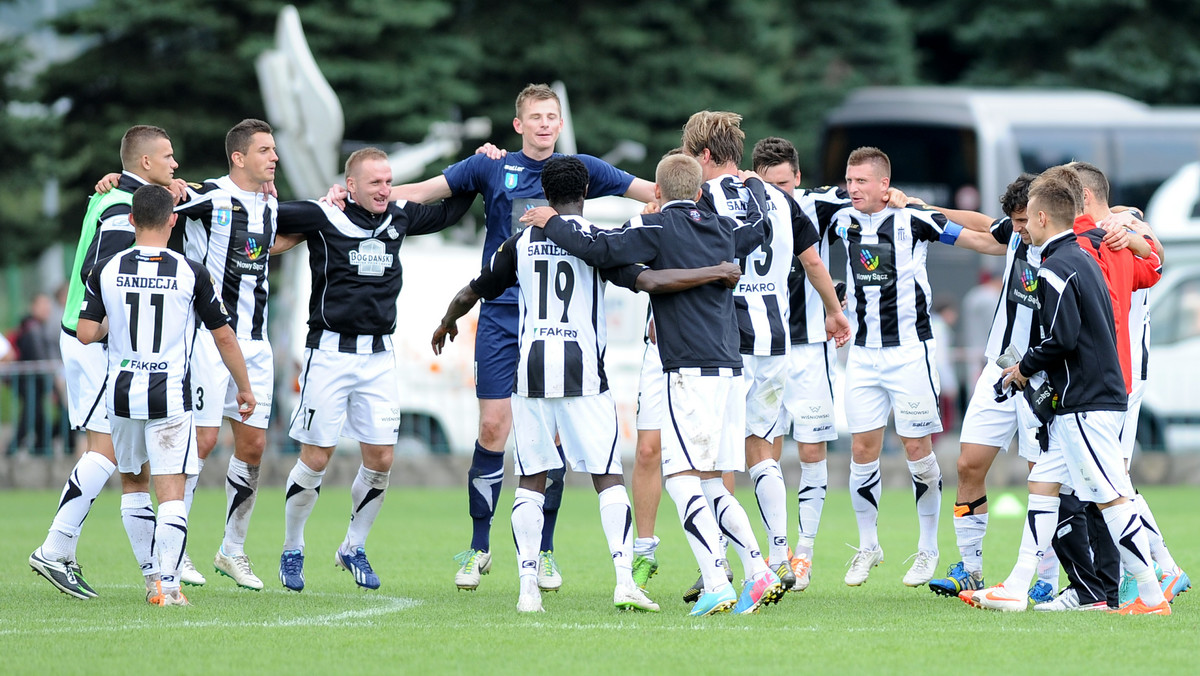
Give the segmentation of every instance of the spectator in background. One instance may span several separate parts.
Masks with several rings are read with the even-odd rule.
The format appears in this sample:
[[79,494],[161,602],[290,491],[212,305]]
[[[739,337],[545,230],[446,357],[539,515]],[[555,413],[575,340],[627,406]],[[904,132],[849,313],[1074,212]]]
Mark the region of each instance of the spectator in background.
[[62,355],[59,338],[69,286],[65,281],[55,292],[48,320],[43,323],[44,338],[49,349],[47,358],[55,362],[55,368],[52,378],[52,389],[54,397],[54,415],[51,421],[51,439],[57,439],[64,436],[63,452],[68,455],[74,455],[76,441],[82,436],[70,433],[71,429],[68,419],[66,388],[62,362]]
[[968,356],[965,364],[966,370],[966,382],[976,382],[987,361],[985,352],[992,323],[1001,294],[1003,280],[989,269],[985,268],[980,270],[979,283],[964,295],[961,306],[960,345]]
[[[9,455],[14,454],[28,439],[33,432],[33,445],[29,447],[32,455],[43,455],[48,452],[50,443],[49,424],[45,414],[45,398],[52,386],[53,376],[47,373],[27,372],[17,376],[14,380],[19,407],[16,430],[8,450]],[[46,326],[52,311],[52,304],[48,295],[39,293],[31,300],[28,313],[21,321],[14,335],[13,346],[17,351],[19,361],[27,362],[47,360],[53,358]]]
[[[955,364],[955,350],[949,348],[936,353],[936,364],[940,381],[939,407],[944,431],[955,426],[957,418],[959,387]],[[955,344],[955,330],[958,324],[958,311],[951,298],[939,297],[933,303],[933,313],[930,318],[931,329],[936,340],[942,345],[951,346]],[[934,435],[935,440],[940,435]]]

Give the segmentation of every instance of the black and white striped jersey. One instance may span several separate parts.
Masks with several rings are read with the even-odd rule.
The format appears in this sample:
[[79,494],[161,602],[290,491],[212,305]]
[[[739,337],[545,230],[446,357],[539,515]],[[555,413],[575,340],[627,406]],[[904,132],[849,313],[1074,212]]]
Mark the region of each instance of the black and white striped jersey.
[[276,197],[240,189],[228,176],[206,181],[201,185],[191,183],[187,201],[175,209],[186,221],[184,236],[184,252],[187,257],[203,263],[216,281],[219,295],[231,315],[234,329],[240,339],[265,339],[267,326],[268,271],[269,251],[275,240],[278,205]]
[[1023,354],[1028,348],[1041,340],[1040,329],[1036,319],[1040,304],[1037,291],[1039,283],[1037,273],[1041,262],[1040,247],[1025,244],[1018,233],[1014,232],[1011,219],[1007,217],[996,220],[989,230],[998,243],[1008,244],[1002,288],[985,350],[986,359],[995,360],[1010,345],[1014,346],[1019,354]]
[[901,208],[886,207],[878,213],[866,214],[851,208],[842,209],[834,215],[833,234],[844,242],[847,254],[848,308],[854,332],[854,345],[868,347],[885,347],[913,344],[933,338],[929,314],[932,297],[926,268],[927,244],[940,239],[952,244],[956,237],[956,229],[947,229],[949,222],[944,215],[931,209],[907,207]]
[[[600,272],[548,239],[543,228],[527,228],[503,243],[477,278],[469,284],[484,299],[495,299],[511,286],[518,285],[520,355],[515,376],[514,393],[525,397],[548,398],[595,395],[609,390],[603,364],[607,340],[604,297],[605,281]],[[581,216],[563,215],[562,219],[589,231],[593,226]]]
[[1133,380],[1148,380],[1148,367],[1151,325],[1150,324],[1150,314],[1148,310],[1149,296],[1149,289],[1140,289],[1132,292],[1129,318],[1131,370]]
[[190,361],[198,318],[210,330],[229,324],[230,319],[214,288],[210,274],[202,265],[171,250],[139,246],[114,256],[93,269],[85,286],[85,299],[79,317],[99,322],[108,317],[108,370],[106,398],[109,414],[132,419],[152,419],[172,417],[191,410]]
[[743,225],[753,225],[747,221],[748,203],[756,199],[758,208],[753,211],[762,215],[766,240],[751,254],[740,261],[743,275],[733,293],[740,334],[740,352],[744,354],[766,356],[786,354],[790,345],[789,326],[790,311],[788,281],[798,255],[816,242],[815,231],[791,196],[754,178],[747,186],[734,175],[723,175],[703,183],[699,206],[718,215],[730,218]]
[[[808,279],[798,262],[789,277],[790,321],[791,344],[813,344],[826,342],[825,321],[826,317],[824,304],[818,292]],[[834,214],[850,205],[849,196],[843,188],[827,186],[808,190],[797,190],[794,195],[797,204],[808,219],[818,238],[816,244],[823,265],[829,270],[830,238],[828,234],[832,227]]]
[[403,272],[399,253],[405,236],[438,232],[456,223],[469,208],[474,196],[467,193],[430,206],[408,201],[391,202],[383,214],[374,214],[349,200],[344,211],[332,205],[313,201],[284,202],[279,205],[278,232],[306,235],[312,286],[310,293],[307,347],[344,352],[379,352],[391,349],[390,338],[396,327],[397,297],[403,285]]
[[[610,230],[590,229],[558,217],[552,217],[545,225],[546,234],[565,249],[596,266],[629,266],[639,263],[656,270],[706,267],[748,256],[764,241],[762,218],[747,219],[757,225],[747,226],[701,209],[692,201],[679,200],[665,203],[658,214],[637,215],[621,228]],[[688,368],[740,370],[743,362],[739,350],[738,328],[732,293],[723,283],[714,282],[675,293],[658,293],[651,296],[657,341],[665,372]],[[632,288],[630,280],[612,278],[613,283]]]

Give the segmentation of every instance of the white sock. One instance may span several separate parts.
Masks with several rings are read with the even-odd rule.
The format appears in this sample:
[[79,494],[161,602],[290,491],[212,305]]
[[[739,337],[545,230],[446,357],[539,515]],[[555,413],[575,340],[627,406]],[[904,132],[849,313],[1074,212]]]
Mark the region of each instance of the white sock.
[[874,549],[879,547],[877,526],[879,503],[881,492],[881,477],[879,460],[864,464],[850,463],[849,487],[852,506],[858,524],[860,549]]
[[1139,595],[1146,605],[1152,607],[1162,603],[1164,599],[1161,588],[1152,568],[1148,542],[1137,507],[1129,502],[1103,508],[1102,513],[1112,538],[1117,545],[1123,567],[1137,579]]
[[1134,495],[1131,501],[1136,505],[1138,512],[1142,519],[1143,529],[1147,536],[1152,558],[1160,567],[1163,571],[1174,572],[1178,567],[1166,546],[1160,529],[1143,495]]
[[226,485],[227,499],[227,517],[221,551],[228,556],[244,555],[244,545],[247,535],[249,523],[256,499],[260,466],[251,466],[235,457],[229,460]]
[[155,532],[155,548],[160,567],[163,591],[178,590],[180,586],[178,571],[186,545],[187,533],[187,512],[183,500],[173,500],[159,504],[158,523]]
[[747,515],[744,509],[733,495],[729,493],[721,477],[702,481],[702,490],[720,528],[741,559],[746,579],[751,579],[769,570],[763,559]]
[[920,531],[918,549],[927,552],[939,552],[937,539],[942,493],[942,476],[935,454],[931,452],[928,456],[915,461],[906,461],[912,478]]
[[298,459],[287,479],[285,498],[285,537],[283,545],[283,551],[299,550],[303,553],[305,547],[304,530],[305,525],[314,508],[319,496],[321,484],[325,471],[316,472]]
[[1008,577],[1003,584],[1011,593],[1023,594],[1028,590],[1037,570],[1039,561],[1045,549],[1049,547],[1058,521],[1059,497],[1030,494],[1021,543],[1017,561]]
[[778,462],[771,458],[758,463],[749,469],[750,476],[754,483],[755,494],[769,544],[768,555],[769,560],[776,563],[787,560],[788,546],[786,534],[787,526],[787,515],[786,510],[787,494],[785,482]]
[[156,518],[152,506],[151,498],[148,491],[122,494],[120,512],[123,523],[134,555],[144,577],[160,573],[159,563],[154,551],[156,528]]
[[696,476],[676,475],[665,479],[664,486],[676,505],[679,518],[689,545],[693,552],[704,580],[706,592],[719,591],[729,584],[723,567],[724,551],[719,548],[719,533],[715,518],[705,499],[700,478]]
[[970,514],[962,516],[955,516],[953,520],[957,543],[965,570],[969,573],[982,573],[982,546],[988,523],[988,513]]
[[351,487],[352,507],[351,519],[341,551],[352,554],[357,547],[364,547],[369,532],[382,507],[386,490],[389,484],[390,472],[382,472],[368,469],[361,465]]
[[623,484],[604,489],[598,496],[601,521],[615,569],[617,585],[633,585],[632,570],[632,538],[633,528],[631,502]]
[[799,532],[795,552],[806,556],[811,560],[816,536],[818,531],[827,491],[828,478],[827,461],[821,460],[814,463],[801,463],[802,474],[797,496]]
[[1047,545],[1037,568],[1037,577],[1039,581],[1043,581],[1050,585],[1052,589],[1057,593],[1059,586],[1059,582],[1060,574],[1059,570],[1060,564],[1056,551],[1052,545]]
[[638,555],[653,559],[655,555],[656,549],[660,542],[660,540],[656,535],[648,538],[635,538],[633,545],[633,552],[636,557]]
[[517,487],[511,518],[514,541],[516,548],[519,578],[537,577],[539,549],[544,522],[543,509],[545,498],[542,493]]
[[194,494],[197,487],[199,474],[203,471],[205,459],[198,459],[198,470],[196,474],[188,475],[185,482],[185,490],[183,499],[189,516],[191,510],[194,498]]
[[98,452],[87,451],[79,458],[60,494],[60,502],[48,534],[41,548],[44,556],[51,560],[64,559],[74,561],[76,557],[77,538],[93,503],[116,468],[114,464]]

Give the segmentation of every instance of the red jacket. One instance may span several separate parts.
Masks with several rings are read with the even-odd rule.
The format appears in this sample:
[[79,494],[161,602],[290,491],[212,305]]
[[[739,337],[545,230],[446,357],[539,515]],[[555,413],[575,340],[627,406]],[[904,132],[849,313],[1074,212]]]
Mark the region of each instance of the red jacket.
[[1152,287],[1162,277],[1161,261],[1151,241],[1151,254],[1146,258],[1141,258],[1133,254],[1128,248],[1115,251],[1102,244],[1106,231],[1097,227],[1093,218],[1086,214],[1075,218],[1074,231],[1080,247],[1097,261],[1107,284],[1113,311],[1118,352],[1127,393],[1132,390],[1131,345],[1128,323],[1132,291]]

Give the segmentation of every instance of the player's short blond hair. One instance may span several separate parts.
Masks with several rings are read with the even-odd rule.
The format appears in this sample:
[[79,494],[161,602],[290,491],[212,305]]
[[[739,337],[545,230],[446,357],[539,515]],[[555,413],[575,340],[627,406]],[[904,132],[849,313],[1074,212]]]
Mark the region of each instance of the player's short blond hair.
[[373,147],[367,147],[354,151],[347,159],[344,168],[345,176],[348,177],[355,173],[362,163],[368,160],[381,160],[387,163],[388,159],[387,153],[380,149]]
[[880,173],[881,177],[891,178],[891,165],[890,160],[886,153],[875,147],[865,146],[856,149],[852,151],[847,160],[847,166],[859,166],[865,164],[872,164]]
[[694,200],[699,192],[703,179],[702,170],[697,160],[685,154],[677,154],[663,158],[657,165],[655,179],[661,193],[663,201],[682,200]]
[[522,114],[522,110],[526,102],[535,101],[551,100],[555,101],[558,106],[561,114],[561,102],[557,94],[552,88],[545,84],[528,84],[518,95],[515,103],[516,117],[520,118]]
[[1072,218],[1084,213],[1084,190],[1085,184],[1079,172],[1069,164],[1052,167],[1044,171],[1042,176],[1050,180],[1060,181],[1068,191],[1073,202],[1073,208],[1074,212]]
[[[1033,181],[1029,189],[1029,203],[1032,205],[1036,199],[1037,210],[1045,213],[1053,224],[1059,228],[1071,228],[1076,215],[1080,212],[1082,185],[1076,172],[1066,167],[1053,167]],[[1029,209],[1029,217],[1034,218],[1033,210]]]
[[701,111],[692,115],[684,126],[681,143],[684,152],[694,157],[700,156],[705,149],[709,150],[714,164],[721,165],[729,163],[740,165],[744,151],[745,132],[739,127],[743,116],[732,112],[720,111]]

